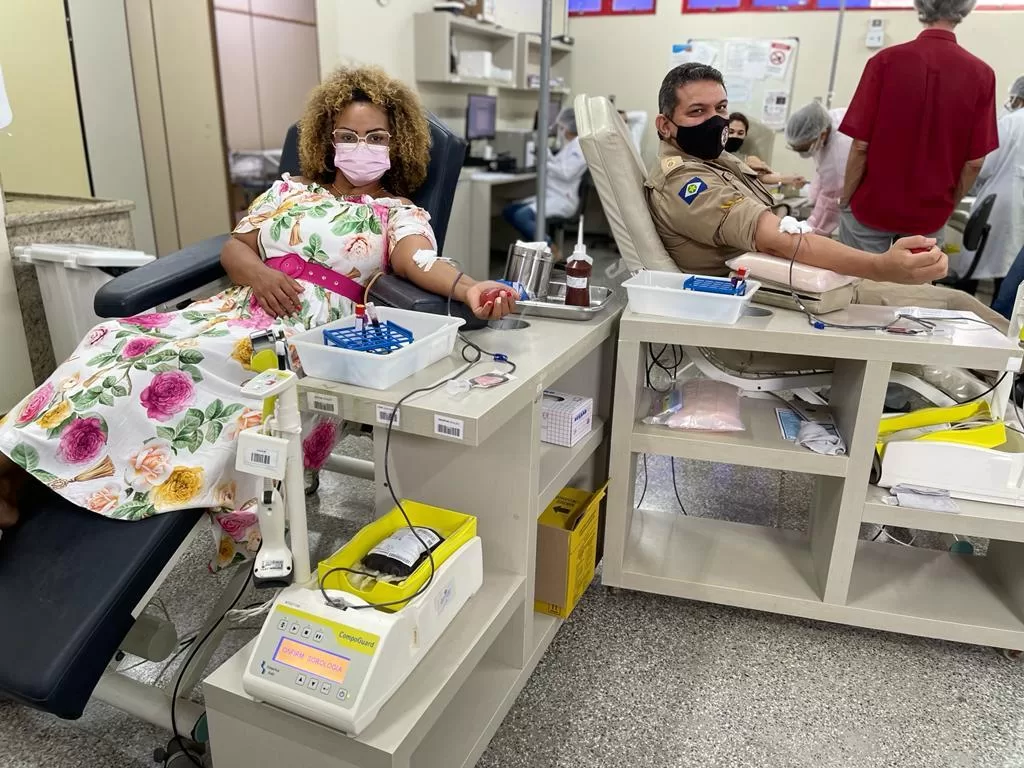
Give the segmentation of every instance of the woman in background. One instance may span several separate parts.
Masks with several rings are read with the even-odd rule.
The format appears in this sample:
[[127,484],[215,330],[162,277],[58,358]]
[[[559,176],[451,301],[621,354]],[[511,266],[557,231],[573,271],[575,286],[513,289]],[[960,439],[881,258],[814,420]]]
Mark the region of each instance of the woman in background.
[[[580,199],[580,184],[587,169],[587,164],[578,139],[575,111],[572,107],[561,110],[556,122],[561,148],[557,154],[549,153],[547,164],[546,215],[550,217],[568,218],[576,214]],[[504,219],[515,228],[523,240],[534,241],[536,236],[536,196],[508,204],[503,211]],[[553,246],[553,255],[557,261],[562,257]]]
[[787,122],[785,136],[790,148],[804,158],[812,158],[815,164],[816,173],[811,185],[809,200],[814,207],[808,221],[816,233],[825,236],[831,236],[840,223],[839,199],[842,195],[846,164],[853,140],[838,131],[846,111],[845,107],[827,111],[819,101],[814,101],[794,113]]
[[781,175],[774,172],[766,163],[756,156],[739,154],[750,128],[749,120],[743,113],[734,112],[729,115],[728,137],[725,150],[738,157],[757,173],[759,181],[766,185],[785,184],[800,188],[807,183],[804,177],[796,175]]
[[[95,327],[50,378],[15,407],[0,426],[0,528],[12,526],[18,518],[16,498],[20,486],[30,476],[76,504],[104,516],[132,520],[186,508],[231,508],[253,497],[260,481],[234,470],[237,433],[260,422],[262,401],[241,395],[240,386],[252,376],[250,333],[274,326],[290,336],[353,313],[352,301],[312,283],[294,279],[268,265],[267,260],[292,253],[364,286],[380,271],[392,271],[427,290],[465,302],[479,318],[499,318],[514,309],[512,293],[498,283],[478,283],[442,261],[421,269],[436,248],[428,214],[407,199],[425,180],[429,159],[429,131],[425,113],[414,91],[375,68],[339,69],[313,91],[299,129],[302,178],[284,177],[257,199],[223,248],[221,260],[235,287],[178,312],[146,314],[103,323]],[[486,290],[505,289],[504,297],[485,299]]]

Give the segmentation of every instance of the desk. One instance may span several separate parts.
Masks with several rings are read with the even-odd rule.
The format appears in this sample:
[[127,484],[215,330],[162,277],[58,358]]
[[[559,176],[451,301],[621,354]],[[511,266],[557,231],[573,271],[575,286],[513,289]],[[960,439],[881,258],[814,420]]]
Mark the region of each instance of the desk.
[[[501,210],[507,203],[536,194],[536,173],[492,173],[477,171],[471,174],[471,218],[469,230],[469,246],[466,258],[462,263],[467,274],[476,279],[486,279],[491,276],[490,267],[492,218],[501,214]],[[512,243],[503,243],[498,246],[504,246]]]
[[[1024,650],[1024,517],[1020,509],[965,501],[959,516],[882,505],[878,489],[868,484],[877,430],[892,361],[1001,371],[1019,369],[1021,353],[1016,345],[992,329],[958,330],[952,339],[882,335],[866,331],[814,330],[800,313],[774,309],[771,318],[744,317],[735,325],[706,324],[637,315],[627,310],[620,323],[603,578],[606,585],[877,629]],[[821,456],[781,439],[775,416],[777,401],[743,398],[744,433],[687,433],[640,422],[646,343],[775,352],[835,358],[831,398],[833,415],[848,447],[848,456]],[[787,530],[633,509],[636,457],[645,453],[806,473],[817,476],[817,489],[810,514],[809,536]],[[994,537],[985,558],[858,540],[862,521]]]
[[[607,451],[606,423],[610,416],[615,332],[624,301],[620,297],[608,310],[587,323],[531,319],[529,328],[519,331],[482,330],[468,335],[483,348],[507,354],[517,365],[516,380],[493,390],[475,391],[462,400],[451,400],[443,390],[412,399],[402,406],[391,440],[392,475],[402,496],[476,515],[483,544],[484,584],[367,729],[356,739],[252,700],[242,689],[241,674],[252,647],[242,649],[206,679],[204,688],[214,759],[218,768],[260,765],[296,768],[471,767],[480,756],[560,626],[560,620],[533,612],[537,517],[563,486],[576,482],[596,487],[606,479]],[[377,406],[392,406],[408,391],[451,375],[463,365],[458,352],[390,390],[382,392],[305,378],[299,400],[334,398],[344,419],[374,425],[377,507],[381,514],[393,506],[382,476],[384,432]],[[594,397],[596,422],[592,434],[572,449],[540,443],[540,402],[543,389],[553,387]],[[435,435],[434,419],[438,414],[463,422],[463,440]]]

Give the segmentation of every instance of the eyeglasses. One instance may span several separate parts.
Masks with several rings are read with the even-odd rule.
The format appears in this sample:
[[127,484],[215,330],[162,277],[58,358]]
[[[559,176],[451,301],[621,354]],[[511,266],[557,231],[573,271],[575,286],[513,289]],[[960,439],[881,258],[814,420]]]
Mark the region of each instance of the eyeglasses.
[[364,137],[360,137],[356,132],[346,129],[337,129],[332,132],[332,137],[334,144],[351,148],[355,148],[361,141],[368,146],[375,147],[388,147],[391,139],[391,135],[388,131],[382,130],[374,130],[367,133]]

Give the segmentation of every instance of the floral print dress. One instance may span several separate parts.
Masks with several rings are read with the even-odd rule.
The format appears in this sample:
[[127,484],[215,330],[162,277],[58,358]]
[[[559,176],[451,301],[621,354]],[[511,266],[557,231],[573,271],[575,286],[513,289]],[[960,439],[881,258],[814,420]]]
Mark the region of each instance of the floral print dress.
[[[352,313],[351,301],[301,280],[303,287],[301,312],[294,318],[275,320],[262,311],[249,288],[237,286],[176,312],[146,314],[98,324],[51,377],[16,406],[0,425],[0,451],[37,479],[74,503],[108,517],[133,520],[184,508],[236,508],[257,494],[259,480],[235,471],[235,439],[241,430],[260,423],[262,402],[242,395],[239,387],[252,377],[250,333],[277,324],[291,335]],[[425,211],[394,198],[351,197],[338,199],[320,185],[300,183],[286,175],[255,201],[235,233],[258,231],[262,259],[297,253],[364,284],[379,270],[387,269],[387,255],[404,236],[420,235],[434,242]]]

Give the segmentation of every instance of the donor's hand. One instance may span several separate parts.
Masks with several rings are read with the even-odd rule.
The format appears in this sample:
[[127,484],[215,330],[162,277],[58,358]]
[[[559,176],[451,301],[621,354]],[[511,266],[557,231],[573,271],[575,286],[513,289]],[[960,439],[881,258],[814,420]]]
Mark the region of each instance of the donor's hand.
[[301,300],[300,296],[303,291],[302,285],[292,278],[285,274],[269,267],[263,266],[251,282],[252,291],[262,309],[268,314],[276,318],[289,316],[301,310]]
[[882,257],[879,266],[879,280],[905,284],[923,284],[932,282],[946,276],[948,269],[948,261],[946,255],[936,247],[936,239],[920,236],[912,236],[898,239]]
[[466,302],[477,318],[492,320],[501,318],[513,312],[516,304],[516,293],[510,287],[496,282],[487,281],[477,283],[467,289]]

